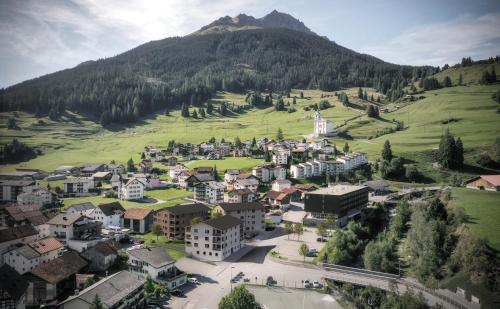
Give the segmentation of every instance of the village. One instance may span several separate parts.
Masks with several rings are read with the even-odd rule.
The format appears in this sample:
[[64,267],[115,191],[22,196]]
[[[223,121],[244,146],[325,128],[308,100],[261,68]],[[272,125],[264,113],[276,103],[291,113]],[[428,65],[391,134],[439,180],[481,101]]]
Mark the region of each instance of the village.
[[[15,292],[8,301],[20,307],[56,306],[60,308],[77,308],[81,302],[91,303],[97,293],[102,302],[114,308],[122,304],[133,307],[166,305],[169,300],[178,306],[189,301],[189,295],[207,295],[215,291],[209,285],[202,287],[210,274],[202,273],[214,264],[225,272],[230,266],[229,283],[250,282],[272,285],[278,283],[266,263],[255,274],[249,275],[241,271],[233,277],[232,270],[241,262],[242,267],[250,260],[270,259],[269,263],[316,263],[319,253],[336,229],[345,228],[349,221],[359,219],[366,208],[380,202],[396,204],[402,195],[393,193],[384,180],[371,180],[371,163],[365,153],[351,151],[345,146],[342,152],[333,144],[328,143],[327,137],[336,134],[331,121],[322,119],[318,111],[314,118],[314,134],[300,141],[284,140],[278,131],[276,139],[267,138],[230,142],[212,140],[195,145],[171,142],[164,148],[146,145],[137,166],[130,162],[125,166],[114,163],[91,163],[78,166],[61,166],[50,172],[23,168],[11,173],[0,173],[0,242],[1,282],[15,282]],[[287,272],[291,277],[282,282],[308,289],[323,288],[326,278],[319,273],[310,277],[293,268]],[[232,157],[253,157],[263,161],[250,169],[229,168],[219,174],[216,163]],[[182,201],[165,207],[150,194],[163,191],[182,193]],[[470,184],[498,190],[498,179],[485,177],[471,180]],[[189,168],[189,163],[208,159],[214,165]],[[105,202],[94,204],[91,199],[96,197]],[[290,235],[296,235],[298,241],[290,241]],[[64,204],[77,198],[79,202]],[[62,185],[53,188],[54,181]]]

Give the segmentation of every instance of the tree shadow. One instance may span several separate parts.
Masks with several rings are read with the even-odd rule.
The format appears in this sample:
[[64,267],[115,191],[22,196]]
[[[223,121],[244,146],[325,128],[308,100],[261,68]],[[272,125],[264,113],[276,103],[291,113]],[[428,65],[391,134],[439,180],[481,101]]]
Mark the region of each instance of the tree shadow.
[[255,247],[239,259],[238,262],[246,262],[259,264],[263,264],[264,261],[268,253],[276,247],[276,245],[270,245],[272,246],[267,246]]

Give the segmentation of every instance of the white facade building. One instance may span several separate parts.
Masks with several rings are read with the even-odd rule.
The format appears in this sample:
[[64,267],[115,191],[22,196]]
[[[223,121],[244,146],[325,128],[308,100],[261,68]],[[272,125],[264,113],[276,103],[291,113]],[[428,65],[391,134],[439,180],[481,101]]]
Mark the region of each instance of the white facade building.
[[138,200],[143,198],[144,196],[145,185],[143,182],[136,178],[130,178],[126,183],[122,183],[120,186],[119,191],[119,198],[123,200]]
[[96,221],[101,222],[104,228],[113,227],[123,227],[123,217],[125,210],[122,205],[118,202],[111,202],[113,203],[102,204],[95,207],[92,211],[88,212],[88,217]]
[[273,192],[274,191],[281,191],[286,188],[291,188],[292,184],[292,183],[290,180],[286,179],[283,180],[275,180],[271,183]]
[[190,226],[186,228],[185,236],[186,252],[196,258],[201,260],[216,261],[221,261],[239,250],[244,246],[243,230],[242,222],[238,219],[230,215],[226,215],[221,217],[211,219],[207,221]]
[[198,184],[194,186],[194,200],[200,201],[211,204],[221,203],[224,199],[224,191],[227,185],[223,182],[210,181],[208,182],[203,182]]
[[314,135],[315,137],[326,136],[332,136],[337,134],[337,133],[333,126],[333,122],[322,118],[319,112],[316,112],[314,116]]
[[243,233],[250,234],[254,234],[264,230],[265,228],[265,210],[260,202],[245,202],[243,203],[222,203],[218,205],[214,208],[215,211],[223,215],[230,215],[238,219],[242,222],[243,228]]
[[22,193],[17,196],[17,200],[18,204],[27,205],[39,205],[41,206],[52,203],[52,194],[49,190],[45,189],[38,188],[29,193]]
[[89,177],[72,177],[64,179],[64,193],[69,196],[75,197],[80,196],[89,196],[89,189],[94,189],[94,183],[93,178]]

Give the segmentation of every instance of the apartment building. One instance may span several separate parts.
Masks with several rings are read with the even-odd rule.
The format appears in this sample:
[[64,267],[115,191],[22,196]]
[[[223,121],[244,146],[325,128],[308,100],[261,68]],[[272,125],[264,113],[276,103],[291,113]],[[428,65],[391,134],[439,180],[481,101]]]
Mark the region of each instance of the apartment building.
[[184,239],[185,228],[191,224],[193,218],[199,218],[203,221],[209,219],[210,208],[204,204],[198,203],[194,203],[192,204],[182,204],[164,208],[157,210],[154,216],[154,224],[160,225],[163,233],[167,239]]
[[265,226],[264,220],[265,218],[265,210],[263,206],[260,202],[248,202],[244,203],[222,203],[218,205],[213,210],[223,215],[230,215],[238,219],[242,222],[243,227],[243,231],[246,235],[259,232],[264,230]]

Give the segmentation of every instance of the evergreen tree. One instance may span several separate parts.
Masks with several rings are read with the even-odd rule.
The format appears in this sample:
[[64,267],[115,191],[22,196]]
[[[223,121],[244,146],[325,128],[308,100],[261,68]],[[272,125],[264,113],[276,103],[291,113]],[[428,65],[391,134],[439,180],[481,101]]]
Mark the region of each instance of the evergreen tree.
[[361,87],[358,89],[358,98],[363,99],[363,91]]
[[189,116],[189,110],[186,104],[184,103],[183,102],[181,109],[181,116],[185,118],[188,118]]
[[251,148],[256,147],[257,144],[256,139],[255,137],[252,138],[252,142],[251,147],[253,147]]
[[384,144],[383,149],[381,155],[383,159],[383,160],[390,161],[392,160],[393,156],[391,146],[389,140],[386,140]]
[[197,114],[196,110],[193,110],[192,114],[192,118],[197,119],[198,118],[198,114]]
[[458,85],[462,86],[463,84],[463,75],[461,74],[460,73],[458,81]]
[[278,111],[283,111],[285,110],[285,106],[284,102],[282,98],[280,98],[276,101],[275,110]]
[[243,144],[242,143],[240,139],[239,136],[236,136],[234,141],[234,145],[235,147],[239,147]]
[[127,171],[130,172],[135,172],[137,171],[137,167],[136,169],[134,162],[132,158],[130,158],[127,162]]
[[304,95],[302,91],[300,93],[300,98],[303,99],[304,97]]
[[207,107],[207,112],[208,114],[212,114],[213,112],[213,106],[211,102],[209,101],[208,100]]
[[199,115],[203,118],[207,117],[206,116],[206,114],[204,108],[200,108],[199,111]]
[[349,152],[349,147],[348,142],[346,142],[343,148],[343,150],[344,154],[350,153]]
[[381,100],[379,95],[377,98],[377,103],[381,103]]
[[295,104],[293,105],[297,104],[296,99],[297,98],[293,97],[292,104]]
[[449,131],[450,130],[446,129],[445,133],[442,135],[438,151],[438,160],[440,164],[443,168],[453,168],[454,162],[454,158],[455,142],[453,137]]
[[366,100],[368,100],[368,95],[365,89],[363,96],[363,99]]
[[271,162],[272,160],[272,155],[270,151],[266,151],[265,154],[265,162]]
[[497,80],[496,75],[495,66],[492,66],[492,70],[490,76],[490,83],[496,83]]
[[215,181],[219,181],[220,179],[220,177],[218,173],[217,167],[218,166],[214,165],[213,172],[213,176]]
[[461,137],[458,137],[455,142],[454,159],[455,167],[459,169],[463,167],[464,157],[464,149],[463,144],[460,138]]
[[489,71],[485,70],[487,71],[484,71],[480,80],[480,83],[483,84],[489,84],[491,79],[491,77]]
[[445,76],[443,82],[443,86],[446,87],[450,87],[452,86],[452,82],[450,77],[449,76]]
[[284,136],[283,132],[281,128],[278,128],[277,134],[276,137],[277,141],[282,142],[284,140]]
[[91,309],[104,309],[104,307],[100,298],[98,294],[95,294],[94,300],[92,302],[89,307]]

